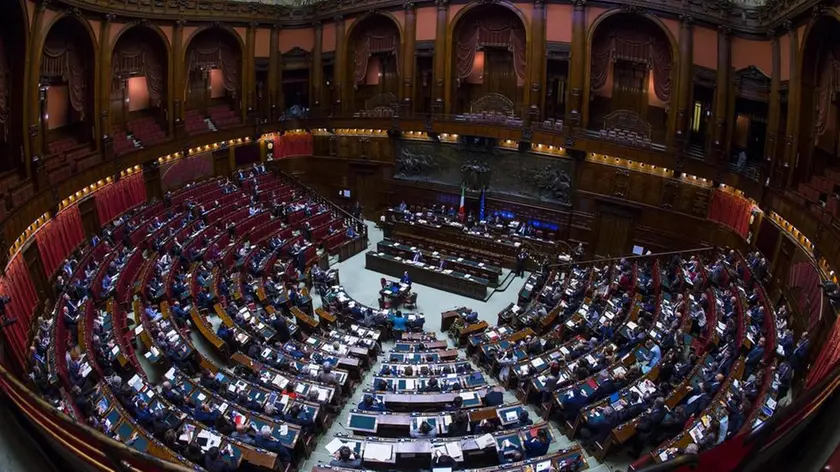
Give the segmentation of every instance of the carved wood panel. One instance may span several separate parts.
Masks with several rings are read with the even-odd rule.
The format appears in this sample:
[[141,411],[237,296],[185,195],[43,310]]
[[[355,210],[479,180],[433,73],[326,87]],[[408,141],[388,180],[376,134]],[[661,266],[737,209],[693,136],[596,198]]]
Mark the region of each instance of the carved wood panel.
[[676,206],[680,191],[680,183],[672,179],[665,179],[662,188],[660,207],[667,209],[672,209]]
[[628,192],[630,181],[630,171],[623,169],[615,169],[613,177],[613,184],[611,192],[612,195],[618,197],[625,198]]

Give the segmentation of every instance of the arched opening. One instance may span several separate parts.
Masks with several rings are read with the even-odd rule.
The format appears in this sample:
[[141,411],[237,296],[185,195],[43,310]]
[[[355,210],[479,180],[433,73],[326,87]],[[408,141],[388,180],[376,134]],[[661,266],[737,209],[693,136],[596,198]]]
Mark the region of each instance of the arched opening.
[[813,26],[805,41],[802,62],[802,78],[799,117],[799,136],[798,140],[799,160],[797,167],[797,178],[802,181],[806,181],[815,173],[822,173],[826,167],[838,165],[838,104],[837,93],[840,89],[840,30],[840,22],[834,17],[825,16],[819,19]]
[[455,25],[453,31],[453,95],[453,112],[469,114],[476,119],[493,119],[512,116],[523,116],[523,105],[525,84],[527,35],[522,20],[510,9],[497,5],[483,5],[470,9]]
[[167,50],[162,38],[151,28],[139,26],[130,29],[121,35],[114,47],[111,64],[111,85],[109,114],[111,118],[115,154],[123,154],[136,148],[153,146],[165,140],[168,120],[167,111]]
[[20,10],[20,2],[8,2],[9,9],[5,15],[0,16],[0,188],[0,194],[5,192],[7,172],[9,178],[16,180],[14,170],[23,168],[23,121],[23,76],[25,57],[25,48],[19,46],[26,43],[26,36],[22,20],[24,14]]
[[351,109],[363,114],[378,116],[390,116],[399,105],[399,94],[400,56],[400,31],[392,19],[383,15],[373,15],[362,20],[354,26],[349,39],[347,57],[352,59],[353,67],[348,69],[348,79],[352,87],[350,93]]
[[238,126],[241,122],[239,111],[241,107],[241,74],[242,52],[240,43],[231,31],[220,28],[209,28],[196,34],[190,42],[186,54],[186,114],[185,125],[188,133],[195,134]]
[[72,17],[62,17],[51,27],[45,41],[40,66],[39,89],[41,126],[44,139],[47,171],[51,172],[66,165],[73,168],[84,159],[94,154],[93,146],[95,121],[94,104],[95,93],[94,80],[96,70],[95,57],[95,48],[89,33],[80,20]]
[[630,14],[616,14],[604,19],[596,28],[591,44],[589,128],[599,130],[609,138],[665,143],[671,93],[672,47],[667,36],[657,24],[641,16]]

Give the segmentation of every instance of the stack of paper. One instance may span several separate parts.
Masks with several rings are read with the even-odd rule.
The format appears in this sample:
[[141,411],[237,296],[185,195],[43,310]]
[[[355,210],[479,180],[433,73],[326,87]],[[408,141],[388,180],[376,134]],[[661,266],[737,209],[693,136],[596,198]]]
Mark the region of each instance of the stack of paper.
[[374,442],[367,442],[364,451],[363,458],[366,460],[378,462],[392,462],[394,454],[393,451],[393,446],[390,444],[382,444]]

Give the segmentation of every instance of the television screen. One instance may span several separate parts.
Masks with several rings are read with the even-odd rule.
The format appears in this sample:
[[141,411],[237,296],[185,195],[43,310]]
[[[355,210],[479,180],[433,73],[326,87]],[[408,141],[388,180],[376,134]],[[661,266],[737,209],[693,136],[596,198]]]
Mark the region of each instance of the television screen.
[[351,193],[349,189],[341,189],[343,190],[339,190],[339,197],[345,198],[349,198],[348,199],[351,197]]
[[644,248],[639,246],[636,246],[634,245],[632,250],[633,254],[638,255],[643,255],[644,253]]

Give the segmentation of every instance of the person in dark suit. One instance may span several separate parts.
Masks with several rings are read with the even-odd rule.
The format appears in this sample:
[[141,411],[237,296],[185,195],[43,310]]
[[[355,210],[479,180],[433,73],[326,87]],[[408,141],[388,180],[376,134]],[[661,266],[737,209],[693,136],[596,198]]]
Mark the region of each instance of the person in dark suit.
[[610,406],[606,406],[597,410],[598,414],[595,416],[587,416],[585,420],[586,425],[581,428],[581,436],[585,442],[591,443],[594,442],[601,442],[607,437],[614,427],[618,425],[618,417],[614,409]]
[[674,436],[683,430],[686,421],[689,416],[684,406],[678,405],[670,414],[665,417],[661,423],[659,430],[659,438],[669,438]]
[[697,414],[703,411],[711,400],[709,393],[709,386],[702,382],[698,384],[696,389],[689,387],[691,389],[689,394],[683,400],[683,404],[685,409],[686,417]]
[[447,431],[448,436],[453,437],[458,437],[466,435],[469,423],[468,418],[466,413],[462,411],[457,411],[453,416],[452,422],[450,424]]
[[255,445],[260,448],[276,453],[278,458],[283,464],[288,464],[293,460],[290,451],[281,443],[271,437],[272,430],[270,426],[264,425],[260,430],[260,432],[255,441]]
[[581,408],[582,408],[589,402],[589,398],[581,394],[579,390],[572,389],[569,393],[574,392],[574,396],[565,395],[561,398],[560,402],[563,408],[561,414],[564,421],[573,421],[577,416]]
[[358,404],[357,409],[365,411],[371,411],[378,412],[385,411],[384,405],[376,401],[372,395],[365,395],[362,401]]
[[613,380],[608,371],[602,370],[599,374],[599,384],[592,396],[592,401],[596,402],[611,395],[617,391],[619,387],[617,383]]
[[539,429],[535,437],[532,437],[525,441],[524,446],[527,458],[529,459],[542,456],[547,454],[551,441],[551,439],[545,429]]
[[632,391],[628,398],[628,405],[619,412],[619,424],[623,423],[636,417],[642,413],[645,408],[645,404],[638,392]]
[[205,403],[195,409],[193,416],[196,420],[208,426],[213,427],[215,424],[216,419],[219,415],[219,411],[211,411],[209,405]]
[[750,412],[751,404],[748,400],[744,400],[737,406],[733,409],[730,405],[730,410],[734,410],[729,414],[729,422],[727,432],[727,439],[737,434],[744,424]]
[[348,446],[342,446],[334,455],[335,459],[330,462],[330,466],[354,469],[362,469],[362,461]]
[[764,356],[765,337],[761,337],[751,351],[749,352],[745,361],[745,368],[743,378],[747,378],[750,376]]
[[641,417],[636,425],[636,434],[631,444],[629,454],[633,457],[638,457],[646,445],[655,441],[660,426],[666,415],[665,401],[663,397],[658,397],[654,399],[653,406],[645,413]]

